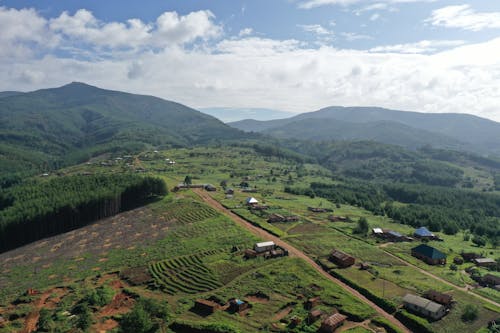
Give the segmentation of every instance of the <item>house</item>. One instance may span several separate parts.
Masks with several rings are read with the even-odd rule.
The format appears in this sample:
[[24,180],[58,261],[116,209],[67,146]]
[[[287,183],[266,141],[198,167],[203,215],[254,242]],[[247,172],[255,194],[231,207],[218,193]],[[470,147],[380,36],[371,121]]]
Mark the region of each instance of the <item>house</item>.
[[339,266],[344,268],[347,267],[354,265],[355,261],[355,258],[339,250],[334,249],[330,255],[329,259],[333,262]]
[[225,190],[225,194],[228,195],[234,195],[234,190],[235,189],[229,188]]
[[248,197],[245,202],[247,206],[254,206],[258,205],[259,201],[253,197]]
[[450,307],[451,306],[453,302],[453,298],[451,295],[443,293],[434,290],[430,290],[422,295],[426,298],[430,300],[440,304],[446,307]]
[[229,300],[229,306],[228,310],[231,312],[239,312],[243,311],[248,308],[249,308],[249,303],[236,298],[233,298]]
[[281,222],[285,221],[285,217],[283,215],[277,214],[271,214],[266,221],[271,223],[276,222]]
[[485,274],[481,279],[481,284],[485,285],[486,286],[494,287],[500,285],[500,276],[496,276],[491,274]]
[[310,310],[317,306],[321,303],[321,299],[320,296],[315,297],[311,298],[310,298],[306,301],[304,305],[305,309]]
[[473,252],[463,252],[460,254],[462,258],[466,261],[467,261],[471,262],[472,260],[477,258],[481,258],[481,255],[478,254]]
[[372,234],[377,237],[381,237],[381,239],[384,235],[384,231],[380,228],[373,228],[372,230]]
[[326,333],[331,333],[333,332],[345,322],[347,318],[348,317],[339,313],[335,313],[324,320],[323,321],[319,330],[319,332]]
[[268,242],[264,242],[256,243],[254,246],[254,251],[258,253],[275,250],[274,249],[276,245],[273,241],[266,241]]
[[333,211],[332,209],[317,207],[308,207],[308,210],[315,213],[334,212]]
[[328,218],[330,221],[335,222],[341,221],[342,222],[346,222],[350,220],[347,217],[341,216],[330,215]]
[[403,303],[405,308],[411,311],[415,312],[433,320],[437,320],[443,317],[447,313],[446,308],[442,305],[425,298],[416,295],[408,294],[403,297]]
[[491,267],[496,265],[497,264],[495,260],[490,258],[474,258],[476,259],[472,259],[472,261],[476,266],[483,267]]
[[434,239],[437,237],[432,233],[425,227],[420,227],[414,231],[414,236],[421,239]]
[[425,244],[421,244],[416,247],[412,248],[411,251],[412,256],[420,259],[430,265],[436,265],[440,264],[442,265],[446,264],[446,255],[440,251],[432,247]]
[[220,305],[213,301],[204,299],[197,299],[195,302],[194,306],[194,310],[199,313],[204,314],[211,314],[215,312],[216,310],[220,308]]
[[320,319],[324,312],[318,309],[317,310],[313,310],[309,312],[307,319],[307,322],[309,325],[315,322]]

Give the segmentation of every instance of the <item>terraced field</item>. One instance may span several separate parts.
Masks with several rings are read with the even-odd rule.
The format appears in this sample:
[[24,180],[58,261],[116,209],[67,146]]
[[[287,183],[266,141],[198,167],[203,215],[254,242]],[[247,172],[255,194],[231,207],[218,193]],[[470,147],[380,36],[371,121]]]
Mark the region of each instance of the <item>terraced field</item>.
[[179,201],[175,203],[175,209],[171,209],[163,214],[164,218],[168,221],[178,222],[184,224],[188,224],[214,217],[219,214],[209,206],[194,202]]
[[210,250],[194,255],[179,257],[154,263],[150,265],[150,271],[154,280],[153,285],[158,288],[170,294],[183,293],[193,294],[212,290],[221,287],[222,285],[217,276],[207,267],[203,263],[203,257],[213,255],[220,251],[214,250]]

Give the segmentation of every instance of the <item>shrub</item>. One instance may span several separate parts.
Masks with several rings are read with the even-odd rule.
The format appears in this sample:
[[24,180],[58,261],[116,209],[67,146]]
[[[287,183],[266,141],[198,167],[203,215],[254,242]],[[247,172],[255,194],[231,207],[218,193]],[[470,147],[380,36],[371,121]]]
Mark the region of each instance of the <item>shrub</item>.
[[462,320],[466,322],[470,322],[476,320],[478,316],[478,310],[477,306],[471,305],[472,304],[467,304],[465,307],[461,317]]

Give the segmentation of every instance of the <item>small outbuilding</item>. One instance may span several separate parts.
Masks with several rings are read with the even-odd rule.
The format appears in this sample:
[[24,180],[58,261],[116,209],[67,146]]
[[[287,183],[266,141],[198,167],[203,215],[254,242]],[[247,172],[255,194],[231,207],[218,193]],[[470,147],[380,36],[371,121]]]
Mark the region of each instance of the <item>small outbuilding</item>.
[[408,294],[403,297],[404,307],[409,310],[417,313],[433,320],[437,320],[445,316],[447,312],[444,306],[425,298],[416,295]]
[[492,274],[486,274],[481,278],[481,282],[482,284],[487,286],[494,287],[500,285],[500,276],[496,276]]
[[334,249],[331,253],[329,259],[333,262],[339,266],[344,268],[347,267],[354,265],[355,261],[355,258],[344,252],[336,249]]
[[430,265],[442,265],[446,264],[446,255],[433,247],[429,246],[425,244],[421,244],[416,247],[412,248],[411,251],[412,256],[420,259]]
[[229,306],[228,310],[231,312],[239,312],[243,311],[249,307],[249,303],[245,301],[235,298],[229,300]]
[[317,306],[321,303],[321,299],[320,296],[315,297],[311,298],[310,298],[306,301],[304,305],[305,309],[310,310]]
[[195,302],[194,306],[194,310],[199,313],[204,314],[211,314],[215,312],[215,311],[221,307],[218,303],[208,300],[204,299],[197,299]]
[[208,191],[216,191],[216,187],[211,184],[205,184],[204,187],[205,190]]
[[451,295],[439,292],[435,290],[428,290],[423,296],[428,299],[435,302],[445,306],[445,307],[449,307],[451,306],[453,302],[453,298]]
[[247,204],[245,205],[252,206],[256,205],[260,202],[258,200],[253,197],[248,197],[245,202]]
[[264,242],[256,243],[254,246],[254,251],[258,253],[275,250],[274,249],[276,245],[273,241],[266,241],[268,242]]
[[317,310],[313,310],[308,313],[307,322],[309,325],[315,322],[321,318],[323,314],[323,311],[316,309]]
[[319,330],[319,332],[324,333],[331,333],[333,332],[339,327],[347,320],[347,316],[343,315],[339,313],[335,313],[324,320],[323,321]]
[[472,259],[472,261],[476,266],[483,267],[491,267],[496,265],[497,264],[495,260],[490,258],[474,258],[476,259]]

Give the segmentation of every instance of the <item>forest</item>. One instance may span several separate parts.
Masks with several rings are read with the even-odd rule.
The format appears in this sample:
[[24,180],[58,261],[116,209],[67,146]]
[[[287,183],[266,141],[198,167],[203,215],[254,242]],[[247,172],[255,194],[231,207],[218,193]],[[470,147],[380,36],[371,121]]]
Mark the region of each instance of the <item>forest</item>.
[[55,178],[48,180],[28,180],[19,184],[0,190],[0,251],[5,251],[45,237],[62,233],[80,227],[89,223],[139,206],[159,196],[167,194],[167,186],[162,179],[154,177],[143,177],[132,174],[117,175],[69,176]]

